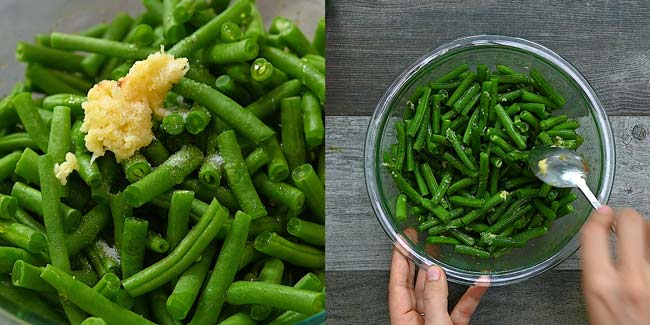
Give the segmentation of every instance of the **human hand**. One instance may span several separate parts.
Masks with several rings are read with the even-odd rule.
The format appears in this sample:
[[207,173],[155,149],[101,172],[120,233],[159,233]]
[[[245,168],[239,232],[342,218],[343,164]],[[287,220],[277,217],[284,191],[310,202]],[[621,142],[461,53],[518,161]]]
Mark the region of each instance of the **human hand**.
[[[448,289],[446,276],[443,270],[437,266],[431,266],[427,270],[421,269],[416,272],[416,268],[413,262],[411,261],[395,248],[392,259],[389,286],[389,307],[391,324],[398,325],[405,324],[452,325],[468,324],[488,286],[471,286],[458,302],[451,313],[448,312]],[[414,229],[409,228],[404,231],[412,240],[418,237]]]
[[[582,247],[581,251],[583,270],[583,288],[590,324],[650,324],[650,309],[646,306],[650,299],[650,224],[634,209],[624,209],[617,211],[616,216],[611,208],[604,206],[593,214],[582,230]],[[610,255],[610,228],[615,222],[616,228],[616,246],[617,258],[614,262]]]

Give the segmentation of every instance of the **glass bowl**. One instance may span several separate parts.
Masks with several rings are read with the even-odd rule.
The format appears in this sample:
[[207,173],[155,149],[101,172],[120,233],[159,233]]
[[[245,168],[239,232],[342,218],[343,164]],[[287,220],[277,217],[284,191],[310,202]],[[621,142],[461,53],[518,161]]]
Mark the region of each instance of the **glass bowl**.
[[575,212],[555,221],[546,235],[529,241],[526,247],[513,250],[511,254],[496,259],[482,260],[463,255],[454,254],[451,246],[424,245],[426,235],[421,233],[417,244],[404,235],[404,229],[417,225],[417,220],[411,216],[404,222],[397,222],[394,218],[395,199],[399,194],[386,168],[382,166],[382,156],[396,140],[394,122],[400,117],[409,97],[417,87],[436,77],[443,75],[462,63],[468,63],[473,70],[479,62],[486,64],[493,70],[496,64],[505,64],[516,70],[525,72],[533,67],[540,70],[554,87],[568,100],[561,113],[579,121],[582,126],[576,131],[586,139],[578,151],[586,158],[591,168],[587,183],[601,202],[606,203],[610,195],[614,178],[615,148],[610,124],[606,113],[593,89],[577,69],[557,54],[541,45],[523,39],[503,36],[479,35],[454,40],[426,54],[407,67],[393,83],[379,101],[369,125],[366,137],[364,163],[366,184],[371,203],[378,220],[396,247],[419,266],[438,265],[444,269],[450,281],[467,285],[488,281],[493,286],[510,284],[525,280],[552,268],[573,254],[580,247],[578,232],[591,213],[591,207],[581,194],[574,204]]
[[[35,34],[54,31],[71,32],[82,30],[99,22],[109,22],[119,11],[126,11],[134,16],[143,11],[141,0],[114,0],[110,1],[92,0],[1,0],[0,5],[0,28],[3,32],[0,38],[3,47],[0,47],[0,95],[8,93],[15,83],[23,78],[24,64],[16,62],[14,51],[16,42],[20,40],[32,40]],[[325,13],[325,0],[280,0],[278,1],[258,1],[257,5],[268,28],[274,16],[284,16],[295,21],[307,37],[311,38],[314,33],[318,21]],[[0,324],[45,324],[48,322],[30,311],[27,306],[13,304],[0,293]],[[298,323],[302,325],[310,325],[325,324],[326,312],[322,311]],[[0,282],[10,281],[10,276],[0,274]]]

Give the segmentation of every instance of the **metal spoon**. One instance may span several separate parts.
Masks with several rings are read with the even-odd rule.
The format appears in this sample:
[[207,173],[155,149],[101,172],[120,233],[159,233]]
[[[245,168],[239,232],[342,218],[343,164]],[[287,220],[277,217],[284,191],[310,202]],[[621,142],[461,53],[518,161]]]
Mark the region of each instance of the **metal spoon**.
[[545,146],[539,146],[530,151],[528,162],[531,169],[540,180],[552,186],[561,188],[578,187],[580,190],[595,209],[601,208],[601,204],[586,184],[586,175],[589,171],[589,166],[582,156],[578,155],[576,152],[565,149]]

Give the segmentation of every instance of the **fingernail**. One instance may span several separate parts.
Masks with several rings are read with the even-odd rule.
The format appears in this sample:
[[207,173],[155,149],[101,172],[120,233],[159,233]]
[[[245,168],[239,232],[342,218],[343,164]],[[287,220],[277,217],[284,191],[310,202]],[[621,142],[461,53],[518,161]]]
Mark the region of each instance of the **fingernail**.
[[612,210],[609,206],[605,205],[604,205],[597,209],[598,214],[599,213],[604,214],[611,214],[612,212]]
[[439,280],[441,275],[441,271],[439,267],[433,266],[434,267],[430,267],[427,271],[427,281],[432,282],[430,281],[435,281]]

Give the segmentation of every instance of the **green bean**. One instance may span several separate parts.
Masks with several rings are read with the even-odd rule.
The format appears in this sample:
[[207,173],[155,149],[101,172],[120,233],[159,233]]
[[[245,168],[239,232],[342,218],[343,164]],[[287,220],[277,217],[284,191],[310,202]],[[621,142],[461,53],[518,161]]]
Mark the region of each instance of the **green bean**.
[[125,324],[154,324],[142,317],[114,303],[93,289],[78,281],[58,268],[52,265],[47,265],[41,274],[41,278],[58,290],[60,295],[64,296],[80,308],[91,314],[102,318],[106,320],[110,323]]
[[208,186],[215,186],[219,185],[222,175],[224,167],[222,166],[224,165],[223,158],[214,150],[210,150],[201,167],[198,175],[199,181]]
[[273,114],[280,106],[283,99],[289,97],[296,96],[300,94],[302,87],[300,81],[296,79],[292,79],[281,84],[259,98],[254,102],[244,108],[260,119],[265,119]]
[[[251,98],[249,93],[244,88],[239,85],[229,76],[224,74],[218,77],[215,81],[215,88],[219,91],[231,98],[237,102],[241,105],[247,105],[251,102]],[[301,87],[302,86],[296,79],[296,83]]]
[[320,72],[308,65],[303,63],[300,59],[289,53],[285,53],[281,50],[270,47],[267,47],[261,50],[261,56],[270,61],[273,65],[289,75],[290,76],[299,80],[319,98],[322,103],[325,99],[325,78]]
[[[23,154],[19,151],[15,151],[0,158],[0,181],[2,181],[13,175],[19,161]],[[34,151],[28,148],[24,151],[29,150],[32,152]]]
[[406,219],[407,215],[406,214],[406,209],[407,199],[406,195],[402,194],[399,194],[396,200],[395,213],[395,219],[402,222],[407,220]]
[[58,185],[58,181],[52,172],[54,165],[52,158],[48,155],[39,156],[38,163],[38,167],[42,193],[41,204],[42,213],[46,230],[48,250],[52,265],[60,267],[65,272],[70,272],[71,269],[65,239],[65,234],[62,220],[60,212],[60,205]]
[[304,203],[307,196],[300,190],[284,182],[271,182],[265,173],[256,173],[252,179],[256,189],[264,196],[271,201],[283,205],[293,212],[297,212],[301,211]]
[[46,264],[41,255],[35,255],[24,249],[16,247],[12,247],[0,246],[0,273],[11,273],[15,263],[20,260],[33,265],[40,266]]
[[268,163],[272,159],[269,155],[264,149],[263,147],[259,147],[252,152],[244,159],[248,170],[249,174],[253,174],[262,167]]
[[552,137],[557,137],[561,138],[565,140],[573,140],[577,139],[577,134],[572,130],[562,130],[550,129],[552,130],[547,130],[546,133],[549,137],[554,138]]
[[250,12],[251,4],[247,1],[238,1],[222,12],[190,35],[179,41],[170,49],[166,52],[176,57],[187,57],[199,49],[203,48],[209,43],[214,40],[214,35],[219,35],[222,24],[229,21],[238,24],[246,14]]
[[229,43],[220,43],[211,48],[208,59],[210,63],[222,64],[242,62],[248,61],[257,57],[259,52],[259,47],[256,41],[252,39],[245,39],[240,41]]
[[134,155],[121,162],[127,180],[131,183],[137,182],[152,171],[152,167],[145,157],[140,152],[136,152]]
[[70,107],[72,116],[79,116],[83,115],[83,111],[81,106],[84,101],[86,101],[86,97],[73,94],[56,94],[49,96],[45,97],[42,104],[44,109],[52,111],[55,108],[53,107],[62,106]]
[[224,161],[224,169],[226,172],[226,177],[229,184],[243,211],[250,214],[254,218],[262,217],[267,214],[266,210],[260,200],[249,175],[238,144],[234,131],[230,130],[220,134],[217,138],[219,149]]
[[538,135],[538,139],[542,144],[547,145],[551,145],[554,143],[546,132],[540,132]]
[[520,133],[515,130],[514,126],[512,121],[505,111],[501,105],[497,104],[495,107],[496,114],[499,120],[503,125],[507,133],[510,138],[517,146],[521,150],[526,149],[526,144]]
[[575,120],[569,120],[552,127],[553,130],[574,130],[579,128],[580,126],[579,122]]
[[114,300],[117,293],[120,289],[121,284],[119,278],[115,274],[111,273],[105,273],[102,277],[93,288],[95,290],[104,296],[112,301]]
[[307,243],[319,246],[325,246],[325,229],[323,225],[321,225],[307,221],[299,219],[294,217],[290,219],[287,223],[287,232],[292,235],[306,242]]
[[107,224],[110,217],[110,211],[106,205],[98,205],[83,216],[81,221],[77,229],[65,237],[65,242],[68,254],[72,256],[76,255],[84,248],[95,242],[97,237]]
[[190,230],[188,234],[171,253],[154,264],[142,270],[123,281],[124,288],[134,297],[144,294],[159,287],[178,275],[197,259],[214,238],[223,224],[228,214],[226,210],[220,206],[216,200],[213,200],[207,211],[201,218],[199,222]]
[[185,120],[184,116],[179,113],[181,112],[174,112],[169,114],[164,117],[161,124],[161,128],[167,133],[171,135],[178,135],[182,133],[185,129]]
[[70,108],[63,106],[58,106],[54,108],[53,113],[52,125],[49,136],[49,140],[47,148],[47,153],[51,155],[55,163],[62,163],[65,159],[65,155],[70,151],[72,146],[71,139],[71,113]]
[[466,255],[477,258],[482,259],[489,259],[491,255],[490,256],[490,252],[479,249],[471,246],[463,245],[455,245],[454,248],[454,252],[460,254]]
[[236,42],[242,40],[243,33],[238,25],[231,22],[226,22],[221,26],[221,30],[220,37],[222,42],[227,43],[231,43]]
[[200,261],[192,265],[180,275],[172,293],[169,296],[166,302],[166,308],[169,313],[174,319],[181,320],[185,319],[198,296],[200,290],[203,283],[206,278],[210,266],[216,251],[217,246],[213,244],[208,246],[202,254]]
[[554,220],[556,217],[556,213],[551,208],[544,204],[541,200],[537,199],[536,199],[532,201],[533,205],[541,215],[547,219]]
[[39,149],[34,140],[26,133],[14,133],[0,138],[0,152],[9,152],[17,150],[22,150],[28,147],[34,149]]
[[[278,70],[275,70],[272,64],[263,58],[257,58],[251,66],[251,77],[254,81],[261,82],[268,81],[273,75]],[[283,82],[287,82],[286,78]]]
[[201,133],[209,124],[211,120],[211,115],[209,111],[205,108],[201,106],[194,105],[188,113],[185,118],[185,129],[191,134],[195,135]]
[[40,64],[55,69],[73,72],[83,72],[81,63],[84,58],[83,56],[68,52],[59,50],[44,46],[36,45],[21,41],[17,43],[15,52],[17,60],[22,62],[34,64]]
[[324,305],[324,293],[315,292],[302,289],[298,289],[286,286],[256,281],[255,282],[237,281],[230,285],[227,292],[227,302],[236,305],[256,303],[259,304],[264,304],[283,309],[293,310],[305,313],[313,313],[322,309]]
[[[552,109],[558,109],[559,107],[552,101],[546,97],[524,90],[523,90],[520,97],[524,101],[530,103],[536,103],[545,105],[545,107],[548,107]],[[538,117],[542,118],[542,115]]]
[[45,234],[45,229],[42,223],[36,220],[26,212],[23,210],[19,208],[18,207],[13,218],[18,222],[28,227],[41,232]]
[[123,278],[128,279],[142,269],[144,264],[144,260],[145,246],[148,224],[146,220],[137,219],[132,217],[129,217],[124,219],[123,234],[123,241],[120,254],[121,258],[121,267]]
[[4,222],[0,221],[0,238],[17,247],[25,249],[32,253],[37,254],[43,251],[47,248],[45,235],[39,231],[18,223],[10,222]]
[[547,233],[547,228],[545,227],[538,227],[534,228],[531,228],[524,231],[518,234],[513,236],[513,239],[518,240],[524,241],[525,242],[527,241],[543,235]]
[[203,159],[203,155],[199,149],[191,146],[187,146],[175,153],[155,170],[138,181],[126,187],[124,194],[128,203],[134,207],[140,207],[145,203],[150,201],[157,196],[165,192],[175,185],[181,182],[188,175],[198,167]]
[[107,273],[112,273],[119,274],[120,268],[119,254],[105,241],[101,238],[99,238],[87,247],[86,246],[85,252],[100,277]]
[[514,73],[512,74],[501,74],[496,76],[498,80],[499,84],[521,84],[521,83],[525,84],[530,83],[530,81],[527,75],[523,74]]
[[190,213],[191,209],[191,205],[194,198],[194,192],[181,190],[177,190],[173,192],[169,208],[167,231],[167,240],[169,244],[169,249],[172,250],[176,248],[188,231]]
[[223,244],[212,273],[200,297],[193,317],[190,324],[198,324],[215,323],[218,318],[225,300],[226,291],[234,279],[237,272],[241,256],[244,250],[250,223],[251,217],[244,213],[238,211],[235,215],[231,228]]
[[455,132],[450,129],[446,129],[446,137],[451,144],[460,159],[467,168],[472,171],[477,169],[475,164],[470,160],[464,150],[464,147]]
[[46,153],[49,140],[49,131],[38,112],[38,107],[33,103],[31,94],[25,92],[15,96],[13,100],[13,104],[20,119],[30,137],[39,148]]
[[559,107],[563,106],[566,102],[565,98],[559,94],[556,89],[554,89],[537,69],[532,69],[530,72],[530,76],[533,81],[534,87],[540,91],[544,95],[549,97]]
[[314,216],[316,221],[324,225],[325,221],[325,195],[324,184],[323,184],[314,170],[311,164],[304,164],[294,169],[292,173],[292,179],[295,186],[303,192],[305,196],[305,202],[307,207]]
[[66,84],[72,87],[77,91],[83,93],[87,93],[91,87],[92,88],[94,84],[86,79],[75,74],[63,71],[48,69],[46,69],[47,72],[62,81]]
[[568,120],[568,116],[564,114],[560,115],[559,115],[547,118],[548,119],[541,120],[539,124],[541,129],[546,131],[547,130],[551,129],[560,124],[567,121]]
[[310,148],[316,147],[323,143],[325,131],[321,110],[321,107],[316,96],[308,90],[302,96],[303,127],[307,146]]
[[248,315],[248,313],[241,312],[237,312],[217,324],[222,325],[254,325],[258,323]]
[[31,290],[22,288],[12,285],[10,276],[7,274],[0,276],[0,296],[5,301],[29,311],[33,315],[40,317],[43,321],[55,323],[64,323],[66,322],[58,310],[46,301],[42,296]]
[[147,236],[145,244],[146,248],[154,252],[159,253],[164,253],[168,251],[170,246],[168,241],[159,234],[150,230],[149,229]]
[[[277,284],[281,283],[284,270],[284,265],[282,261],[276,258],[273,258],[266,261],[261,271],[257,281],[268,283]],[[263,305],[252,305],[251,307],[250,314],[251,318],[255,320],[262,321],[268,318],[273,310],[271,306],[265,304]]]
[[485,204],[485,200],[483,199],[477,199],[469,198],[461,196],[451,196],[450,198],[449,196],[449,201],[454,204],[464,206],[477,208],[481,208]]
[[22,260],[15,261],[12,271],[11,269],[12,284],[18,287],[29,289],[41,292],[56,292],[56,290],[46,282],[39,277],[44,268],[35,266]]
[[182,0],[178,1],[173,11],[173,16],[175,21],[179,23],[184,23],[190,20],[196,11],[203,8],[208,4],[203,1],[197,0]]
[[459,171],[463,174],[471,178],[475,178],[478,176],[478,172],[476,170],[472,170],[467,167],[448,152],[444,152],[446,153],[443,153],[442,158],[450,165]]
[[449,232],[453,237],[457,239],[464,244],[470,246],[474,246],[475,242],[474,238],[458,229],[450,229]]
[[247,110],[242,109],[241,106],[229,98],[208,86],[186,79],[182,79],[174,88],[179,94],[192,99],[198,102],[227,123],[235,128],[235,130],[256,143],[262,142],[272,136],[274,132]]
[[88,317],[80,324],[83,325],[107,325],[106,321],[102,318],[96,317]]
[[[133,24],[133,19],[125,13],[119,13],[112,21],[109,25],[105,33],[103,34],[102,39],[112,41],[118,41],[124,38]],[[90,76],[97,76],[102,66],[106,61],[108,57],[94,53],[89,55],[82,60],[81,65],[85,73]],[[52,38],[52,45],[55,46],[55,42]]]
[[281,131],[282,147],[289,165],[289,169],[293,170],[304,163],[306,159],[305,137],[303,128],[301,102],[300,97],[289,97],[282,100],[281,109]]
[[567,215],[574,212],[575,210],[574,206],[570,203],[567,204],[559,207],[557,211],[557,218],[559,218]]
[[324,255],[323,251],[312,247],[291,242],[285,239],[276,233],[266,232],[262,232],[255,240],[255,248],[265,254],[271,256],[279,258],[291,264],[299,266],[315,268],[322,268],[324,264]]
[[10,219],[14,218],[18,208],[18,200],[14,197],[2,194],[0,194],[0,218],[5,219]]
[[481,235],[481,240],[485,242],[487,245],[497,247],[524,247],[526,242],[527,241],[516,238],[492,234],[483,232]]
[[157,51],[155,48],[141,47],[114,40],[103,39],[53,32],[51,36],[52,47],[55,48],[65,50],[83,51],[130,60],[140,60],[146,58],[148,55]]

